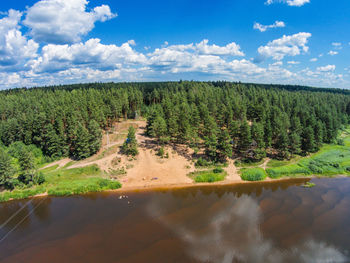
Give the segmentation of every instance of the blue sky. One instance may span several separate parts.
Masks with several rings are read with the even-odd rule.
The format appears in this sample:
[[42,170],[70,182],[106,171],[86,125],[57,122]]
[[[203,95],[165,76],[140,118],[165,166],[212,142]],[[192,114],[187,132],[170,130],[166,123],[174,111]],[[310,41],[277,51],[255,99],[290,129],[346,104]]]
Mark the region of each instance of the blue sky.
[[28,0],[24,1],[1,1],[0,7],[0,89],[16,87],[100,81],[141,81],[174,80],[186,79],[191,80],[222,80],[267,83],[297,84],[324,87],[350,88],[350,4],[348,0],[239,0],[203,1],[195,0],[153,1],[70,0]]

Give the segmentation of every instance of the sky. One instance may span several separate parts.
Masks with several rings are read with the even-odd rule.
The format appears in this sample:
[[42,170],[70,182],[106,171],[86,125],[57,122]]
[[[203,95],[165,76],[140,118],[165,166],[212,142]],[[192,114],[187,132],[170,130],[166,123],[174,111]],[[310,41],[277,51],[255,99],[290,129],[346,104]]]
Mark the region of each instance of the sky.
[[13,0],[0,2],[0,89],[77,83],[96,82],[206,80],[219,80],[264,83],[305,85],[319,87],[350,88],[350,0],[174,0],[170,1],[158,0],[145,1],[141,0],[118,1],[112,0]]

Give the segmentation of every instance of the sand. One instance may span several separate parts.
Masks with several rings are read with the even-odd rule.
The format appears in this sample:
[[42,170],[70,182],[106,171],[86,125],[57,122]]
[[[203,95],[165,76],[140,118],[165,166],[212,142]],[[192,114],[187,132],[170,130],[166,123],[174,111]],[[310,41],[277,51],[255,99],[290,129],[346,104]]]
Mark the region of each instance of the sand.
[[[112,132],[109,133],[109,144],[107,145],[106,133],[104,136],[102,148],[97,154],[87,159],[74,163],[67,168],[70,169],[93,165],[97,165],[99,168],[107,173],[120,169],[126,169],[127,175],[118,175],[115,178],[122,182],[122,190],[151,188],[199,185],[194,183],[192,179],[186,175],[196,170],[191,160],[191,149],[183,145],[173,145],[165,147],[165,152],[169,154],[169,158],[162,158],[156,155],[159,146],[155,140],[144,135],[146,125],[146,121],[129,121],[116,124]],[[118,137],[118,134],[126,134],[129,126],[135,127],[139,153],[134,160],[120,153],[119,148],[125,140]],[[234,164],[234,160],[231,160],[225,169],[228,175],[224,181],[215,183],[216,184],[225,184],[240,183],[244,182],[239,175],[238,170]],[[60,169],[72,160],[64,159],[53,163],[43,168],[47,168],[58,164]],[[111,139],[115,137],[115,142]],[[120,160],[117,164],[115,160]]]

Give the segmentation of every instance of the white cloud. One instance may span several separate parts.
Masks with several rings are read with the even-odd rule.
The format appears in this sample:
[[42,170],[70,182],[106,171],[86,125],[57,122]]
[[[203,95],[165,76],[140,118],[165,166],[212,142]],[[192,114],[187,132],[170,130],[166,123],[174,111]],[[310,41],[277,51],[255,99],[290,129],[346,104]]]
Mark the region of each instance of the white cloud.
[[259,23],[255,22],[253,28],[259,30],[260,32],[264,32],[268,29],[275,28],[281,28],[285,27],[285,23],[282,21],[275,21],[275,23],[271,25],[263,25]]
[[310,62],[315,62],[319,60],[316,58],[312,58],[311,57]]
[[195,45],[195,51],[197,51],[202,54],[211,55],[221,55],[240,56],[244,56],[244,53],[240,50],[240,46],[234,42],[230,43],[225,46],[219,46],[214,44],[212,45],[208,45],[209,40],[205,39],[199,43]]
[[342,43],[338,42],[333,42],[332,45],[334,48],[339,50],[342,49]]
[[130,43],[125,43],[120,46],[112,45],[105,45],[101,44],[99,39],[90,39],[84,43],[80,43],[71,45],[59,45],[51,44],[44,46],[40,57],[32,62],[32,67],[34,72],[55,72],[65,70],[74,67],[80,68],[91,67],[97,69],[116,69],[122,67],[127,67],[131,65],[145,63],[146,59],[144,55],[133,50]]
[[318,66],[317,71],[322,72],[330,72],[335,70],[336,68],[336,66],[334,65],[329,65],[325,66],[319,67]]
[[268,5],[275,3],[285,3],[290,6],[294,6],[298,7],[302,6],[307,3],[310,3],[310,0],[268,0],[264,3]]
[[258,49],[259,54],[264,57],[271,57],[276,60],[282,60],[286,56],[294,56],[299,55],[303,52],[307,52],[309,48],[306,45],[311,35],[310,33],[301,32],[296,34],[287,36],[285,34],[282,38],[274,40],[270,42],[265,46],[260,46]]
[[287,64],[293,65],[297,65],[301,63],[298,61],[288,61]]
[[83,0],[41,0],[28,9],[27,12],[26,17],[23,23],[30,28],[30,34],[34,40],[41,42],[59,44],[79,42],[81,38],[93,29],[96,21],[104,22],[117,16],[111,12],[110,7],[106,5],[102,5],[94,8],[91,12],[87,12],[86,7],[89,1]]
[[329,55],[333,56],[339,54],[337,53],[339,52],[335,51],[332,50],[328,52],[328,56]]
[[18,11],[13,10],[9,10],[8,15],[0,20],[0,69],[5,70],[19,70],[19,68],[24,68],[27,61],[29,59],[36,57],[37,53],[38,45],[35,41],[29,40],[21,34],[19,23],[22,17],[22,13]]

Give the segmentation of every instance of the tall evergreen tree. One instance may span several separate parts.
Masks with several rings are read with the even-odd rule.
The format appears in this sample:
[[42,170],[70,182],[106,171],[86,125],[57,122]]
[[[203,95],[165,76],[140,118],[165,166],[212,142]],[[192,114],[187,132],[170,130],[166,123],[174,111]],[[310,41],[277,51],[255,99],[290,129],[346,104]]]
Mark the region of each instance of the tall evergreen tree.
[[220,132],[217,145],[218,154],[218,158],[222,161],[226,161],[226,159],[231,157],[232,155],[232,148],[231,139],[229,133],[226,129],[222,129]]
[[4,151],[0,149],[0,186],[3,186],[8,189],[12,189],[13,187],[13,182],[12,184],[14,173],[15,175],[15,170],[12,164],[11,157]]
[[136,156],[138,153],[136,136],[135,135],[135,128],[131,126],[130,126],[128,130],[128,133],[127,138],[122,147],[122,151],[124,154],[129,155]]

